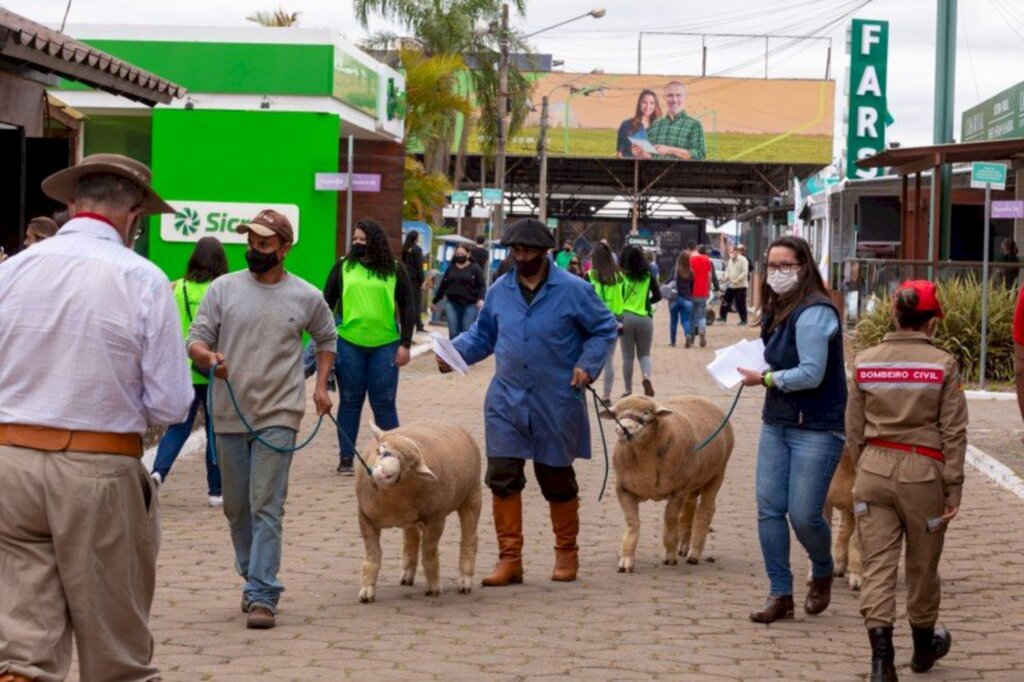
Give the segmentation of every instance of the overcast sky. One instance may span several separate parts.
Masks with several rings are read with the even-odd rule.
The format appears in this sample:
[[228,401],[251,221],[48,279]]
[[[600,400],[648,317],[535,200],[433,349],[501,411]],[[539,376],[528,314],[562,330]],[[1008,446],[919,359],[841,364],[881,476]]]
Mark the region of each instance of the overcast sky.
[[[601,6],[608,12],[603,19],[584,18],[564,28],[548,31],[533,39],[534,48],[564,61],[567,72],[603,68],[606,73],[636,73],[639,33],[645,31],[819,35],[833,38],[832,75],[837,81],[837,136],[843,111],[846,70],[845,33],[851,18],[824,27],[865,0],[557,0],[528,0],[526,16],[515,18],[516,25],[530,33]],[[851,16],[890,21],[889,108],[896,122],[889,130],[889,138],[905,146],[931,143],[937,0],[874,0]],[[1019,0],[959,0],[955,135],[959,136],[961,111],[1024,79],[1024,3]],[[120,23],[225,26],[249,25],[243,17],[255,10],[282,7],[301,12],[300,26],[334,28],[356,42],[366,32],[354,21],[349,0],[73,0],[68,23]],[[700,75],[700,37],[643,35],[643,73]],[[709,37],[708,74],[760,77],[764,74],[764,41]],[[824,41],[803,41],[788,47],[789,40],[778,38],[770,40],[769,75],[775,77],[823,77],[827,53]],[[0,5],[44,23],[60,25],[67,0],[0,0]],[[370,29],[388,28],[378,21]]]

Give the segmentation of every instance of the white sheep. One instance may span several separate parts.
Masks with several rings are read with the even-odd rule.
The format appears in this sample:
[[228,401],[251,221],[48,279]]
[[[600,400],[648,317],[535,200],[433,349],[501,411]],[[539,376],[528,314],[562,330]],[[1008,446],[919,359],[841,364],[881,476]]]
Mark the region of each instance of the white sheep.
[[376,442],[367,455],[367,464],[372,468],[372,476],[359,466],[355,483],[359,514],[359,523],[365,546],[359,598],[362,603],[373,602],[381,563],[381,529],[397,527],[404,529],[402,585],[413,585],[417,568],[417,558],[422,543],[422,560],[427,583],[426,596],[438,596],[441,592],[438,547],[448,514],[458,512],[461,531],[459,593],[467,594],[471,591],[477,551],[477,529],[481,506],[481,455],[478,445],[467,431],[457,426],[420,422],[385,432],[371,425]]
[[724,420],[724,413],[710,401],[694,397],[677,397],[661,403],[645,396],[628,396],[601,413],[604,419],[617,418],[616,430],[618,437],[613,456],[616,492],[623,510],[627,527],[621,543],[619,572],[633,572],[640,525],[639,502],[649,500],[667,500],[663,528],[664,564],[677,564],[677,555],[686,555],[689,564],[699,563],[715,509],[715,497],[723,482],[727,463],[734,445],[733,431],[729,423],[702,451],[694,452],[694,447],[711,434]]

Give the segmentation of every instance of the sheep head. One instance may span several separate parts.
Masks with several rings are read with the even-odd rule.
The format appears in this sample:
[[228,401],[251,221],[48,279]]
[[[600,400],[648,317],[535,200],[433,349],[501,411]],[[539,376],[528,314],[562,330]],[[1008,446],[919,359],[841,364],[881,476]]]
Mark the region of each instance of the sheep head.
[[616,421],[616,432],[619,442],[632,441],[644,441],[645,437],[654,432],[654,428],[649,428],[659,417],[672,414],[672,410],[661,406],[654,399],[644,396],[626,396],[611,407],[601,410],[600,418]]
[[420,450],[412,440],[397,434],[384,432],[373,423],[371,429],[377,441],[376,448],[377,457],[371,468],[371,476],[377,485],[384,488],[394,486],[406,475],[419,477],[427,480],[436,481],[437,477],[424,462]]

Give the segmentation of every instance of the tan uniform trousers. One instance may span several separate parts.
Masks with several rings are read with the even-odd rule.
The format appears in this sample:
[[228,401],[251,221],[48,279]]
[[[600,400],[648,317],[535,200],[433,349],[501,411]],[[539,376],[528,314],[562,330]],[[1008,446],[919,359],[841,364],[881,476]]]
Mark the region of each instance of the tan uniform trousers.
[[55,452],[0,446],[0,678],[6,671],[44,682],[66,679],[70,668],[73,633],[78,651],[80,678],[85,682],[114,680],[135,681],[160,679],[158,671],[152,664],[153,640],[147,625],[155,587],[155,570],[160,537],[157,494],[141,461],[128,456],[70,452]]
[[942,462],[920,454],[869,446],[861,454],[853,490],[854,511],[862,549],[863,577],[860,599],[862,616],[868,629],[892,626],[895,620],[898,566],[904,538],[906,542],[905,564],[908,618],[912,626],[925,628],[933,626],[937,620],[941,598],[938,564],[943,546],[944,528],[932,533],[927,532],[927,520],[942,516],[944,505]]

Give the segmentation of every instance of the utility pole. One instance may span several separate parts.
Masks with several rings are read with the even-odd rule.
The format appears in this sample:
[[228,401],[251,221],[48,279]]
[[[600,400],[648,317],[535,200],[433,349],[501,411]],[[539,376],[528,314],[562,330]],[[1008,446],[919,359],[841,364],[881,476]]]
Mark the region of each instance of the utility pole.
[[494,227],[492,239],[500,239],[503,233],[505,190],[507,112],[508,104],[509,34],[509,5],[503,2],[502,6],[499,39],[500,48],[499,69],[499,89],[497,101],[498,111],[498,131],[496,150],[496,163],[495,174],[498,188],[501,192],[501,201],[496,207],[494,215]]
[[539,146],[540,160],[539,195],[539,217],[540,221],[546,223],[548,215],[547,205],[548,185],[548,163],[547,140],[549,105],[549,99],[546,94],[542,99],[540,134]]
[[[937,0],[936,58],[933,139],[934,144],[948,143],[953,141],[955,73],[957,0]],[[937,195],[941,199],[939,212],[930,211],[930,244],[934,244],[934,235],[938,233],[939,253],[931,254],[931,260],[935,262],[948,255],[950,242],[952,166],[946,163],[941,170],[941,178],[932,178],[932,202]]]

